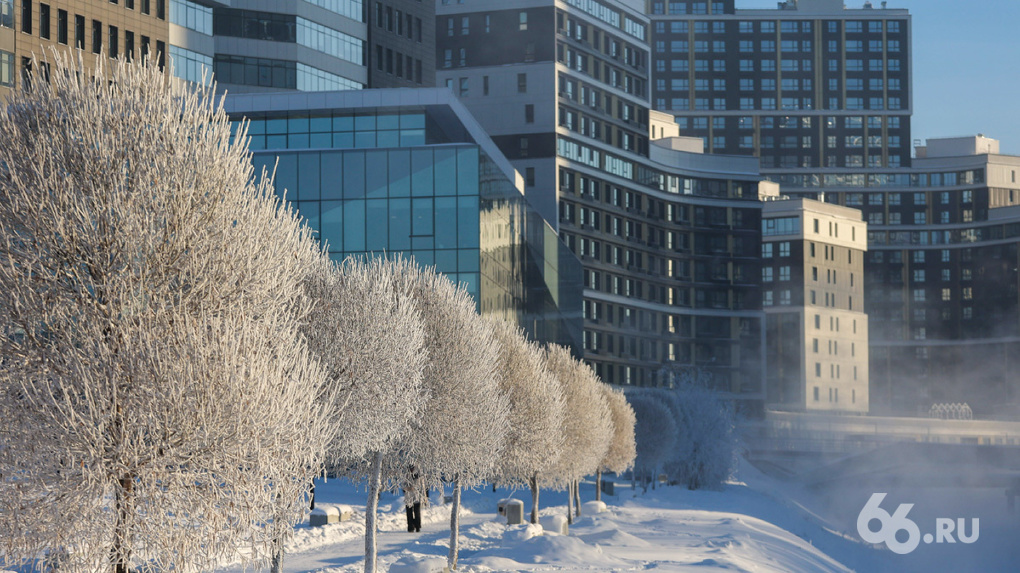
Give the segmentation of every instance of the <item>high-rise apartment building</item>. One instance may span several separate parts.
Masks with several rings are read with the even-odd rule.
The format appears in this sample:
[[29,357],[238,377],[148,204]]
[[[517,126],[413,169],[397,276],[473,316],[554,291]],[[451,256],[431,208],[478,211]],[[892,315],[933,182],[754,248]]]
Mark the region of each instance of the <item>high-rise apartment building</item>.
[[867,310],[871,323],[871,410],[886,413],[925,414],[933,403],[968,402],[976,416],[1016,415],[1020,408],[1020,387],[1015,378],[1016,357],[1020,352],[1020,187],[1020,157],[999,155],[998,142],[981,136],[932,140],[917,155],[910,169],[876,169],[869,173],[830,173],[821,177],[788,175],[781,178],[783,193],[817,196],[861,211],[868,224],[868,250],[864,271]]
[[662,365],[673,363],[710,370],[716,385],[752,407],[760,407],[764,397],[760,261],[761,194],[773,188],[759,182],[758,161],[753,158],[707,156],[661,125],[650,110],[649,25],[643,2],[628,0],[512,0],[497,4],[441,2],[437,7],[437,84],[450,86],[525,178],[527,198],[548,218],[558,221],[560,234],[584,264],[584,357],[605,381],[618,384],[655,385]]
[[368,8],[368,61],[369,88],[416,87],[430,87],[435,85],[435,0],[370,0]]
[[278,91],[320,91],[396,87],[426,87],[434,85],[434,0],[300,0],[276,4],[246,0],[170,0],[171,24],[171,50],[178,76],[190,80],[198,80],[203,67],[214,70],[220,89],[235,93]]
[[833,411],[866,413],[869,409],[868,315],[864,313],[864,261],[867,248],[867,226],[858,210],[807,199],[785,199],[766,202],[763,210],[762,279],[763,304],[766,315],[766,337],[768,353],[767,401],[770,406],[803,411]]
[[364,88],[367,83],[366,50],[367,28],[362,0],[296,0],[291,2],[269,3],[250,0],[169,0],[171,19],[171,53],[177,77],[193,81],[199,79],[203,66],[213,71],[220,90],[238,93],[297,90],[302,92]]
[[764,174],[799,172],[818,173],[820,169],[851,169],[897,167],[910,165],[911,64],[910,49],[910,17],[907,10],[878,8],[866,1],[862,8],[846,9],[843,0],[790,0],[778,3],[778,9],[738,10],[733,0],[650,0],[653,108],[674,114],[683,135],[703,137],[707,152],[758,156]]
[[97,57],[123,57],[131,59],[148,55],[163,65],[167,51],[169,33],[167,0],[53,0],[45,2],[34,0],[0,0],[0,100],[5,99],[7,93],[26,78],[26,72],[31,71],[33,55],[43,60],[51,47],[80,48],[87,66],[93,66]]

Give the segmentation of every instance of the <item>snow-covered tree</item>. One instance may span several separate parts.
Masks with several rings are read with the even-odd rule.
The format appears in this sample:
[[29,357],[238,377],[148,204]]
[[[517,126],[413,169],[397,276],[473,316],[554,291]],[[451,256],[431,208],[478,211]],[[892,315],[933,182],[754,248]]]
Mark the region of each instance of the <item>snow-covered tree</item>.
[[424,405],[422,379],[427,357],[424,326],[410,286],[421,271],[410,261],[400,258],[394,260],[349,258],[340,266],[325,258],[305,286],[314,306],[305,327],[310,349],[319,357],[325,369],[324,395],[334,433],[326,458],[327,468],[335,472],[344,470],[352,477],[366,479],[369,484],[366,511],[366,572],[374,572],[376,565],[376,521],[378,496],[382,483],[382,459],[409,430],[411,421]]
[[564,441],[564,447],[554,467],[541,478],[544,483],[555,488],[568,488],[568,521],[572,523],[574,512],[573,506],[576,496],[576,484],[582,477],[595,473],[609,448],[613,433],[613,424],[609,407],[600,387],[601,383],[598,378],[588,366],[573,357],[565,347],[550,344],[546,349],[546,364],[561,385],[566,407],[561,422]]
[[613,424],[613,432],[612,439],[606,454],[596,473],[596,499],[601,500],[601,477],[602,471],[606,471],[619,474],[632,467],[636,456],[635,431],[635,414],[624,393],[605,384],[600,384],[610,410]]
[[679,430],[672,410],[665,403],[666,398],[661,391],[639,391],[628,394],[629,402],[635,414],[636,421],[635,426],[636,454],[634,472],[635,476],[641,476],[643,480],[650,478],[655,479],[660,469],[675,453]]
[[509,400],[509,410],[503,414],[509,419],[509,428],[504,449],[497,459],[493,472],[493,480],[513,485],[528,485],[532,493],[531,523],[538,523],[539,493],[538,478],[557,461],[563,446],[561,422],[565,407],[560,384],[547,368],[540,347],[526,340],[524,332],[504,320],[493,320],[494,334],[499,345],[498,370],[500,387]]
[[730,477],[734,467],[739,443],[735,430],[735,415],[732,402],[724,399],[719,392],[713,389],[711,372],[706,369],[675,364],[667,364],[660,371],[660,377],[672,391],[665,391],[665,401],[673,411],[678,427],[678,438],[675,454],[664,466],[671,479],[685,484],[691,489],[717,486]]
[[509,425],[505,414],[508,409],[508,400],[500,390],[497,381],[498,346],[493,336],[491,324],[476,313],[474,301],[466,291],[453,285],[448,278],[429,268],[413,277],[410,287],[424,322],[428,358],[423,377],[426,398],[422,413],[412,421],[410,431],[395,444],[398,455],[389,457],[387,473],[401,486],[414,484],[413,489],[407,491],[409,501],[422,501],[430,488],[441,488],[444,479],[452,481],[454,501],[451,510],[451,540],[448,560],[451,568],[456,568],[459,538],[460,493],[463,487],[473,487],[490,475],[494,462],[502,448]]
[[302,515],[307,489],[325,445],[325,415],[316,402],[321,371],[298,332],[306,311],[300,283],[320,253],[308,229],[276,200],[267,182],[255,183],[242,126],[232,146],[230,125],[210,86],[179,83],[150,66],[98,62],[90,73],[81,62],[54,53],[48,80],[27,83],[0,112],[0,323],[0,421],[0,561],[23,562],[49,551],[65,551],[68,570],[111,571],[145,570],[204,571],[226,556],[264,563],[274,544]]

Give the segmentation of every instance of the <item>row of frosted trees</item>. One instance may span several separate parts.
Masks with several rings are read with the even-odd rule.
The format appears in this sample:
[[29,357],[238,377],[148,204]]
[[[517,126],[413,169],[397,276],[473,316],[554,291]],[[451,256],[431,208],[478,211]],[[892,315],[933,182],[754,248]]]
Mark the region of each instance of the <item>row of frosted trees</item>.
[[660,372],[666,384],[663,388],[642,388],[630,390],[627,396],[637,418],[635,429],[637,450],[633,478],[642,480],[646,487],[657,482],[662,474],[669,482],[682,484],[691,489],[718,487],[734,473],[740,443],[736,431],[736,418],[732,402],[722,399],[719,394],[711,389],[711,375],[703,369],[666,366]]
[[209,87],[179,84],[150,67],[117,63],[93,73],[55,53],[48,81],[30,82],[0,113],[0,310],[4,331],[0,344],[0,565],[32,561],[61,550],[62,567],[72,570],[207,570],[228,558],[280,567],[282,543],[306,511],[309,486],[326,469],[367,482],[366,571],[375,570],[376,493],[382,488],[416,484],[415,493],[452,482],[450,566],[456,566],[459,492],[484,480],[530,486],[534,493],[532,519],[537,519],[539,487],[572,488],[585,474],[625,470],[635,458],[634,415],[622,393],[610,389],[565,349],[530,344],[515,327],[478,317],[471,297],[441,276],[402,260],[329,262],[302,221],[274,198],[268,181],[252,172],[242,128],[231,146],[230,124]]

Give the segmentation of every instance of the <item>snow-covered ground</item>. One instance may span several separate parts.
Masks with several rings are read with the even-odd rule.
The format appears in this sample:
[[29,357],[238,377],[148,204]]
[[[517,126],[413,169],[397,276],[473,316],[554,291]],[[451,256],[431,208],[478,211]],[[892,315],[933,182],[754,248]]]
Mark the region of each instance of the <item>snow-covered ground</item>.
[[[872,549],[849,535],[829,530],[820,518],[807,515],[803,509],[783,498],[779,486],[748,467],[742,472],[752,477],[753,487],[743,482],[728,483],[721,491],[690,491],[677,487],[663,487],[643,493],[621,483],[616,496],[603,496],[609,507],[605,513],[581,516],[566,535],[544,534],[536,526],[508,526],[496,513],[497,500],[511,495],[530,508],[530,492],[486,489],[465,493],[461,525],[461,550],[458,570],[469,572],[496,571],[630,571],[650,569],[665,571],[751,571],[760,572],[895,571],[889,552]],[[317,486],[318,503],[344,503],[356,508],[354,520],[320,527],[299,527],[284,559],[284,571],[354,572],[363,570],[364,493],[343,480],[333,480]],[[424,509],[422,533],[407,533],[401,497],[389,493],[382,496],[379,544],[380,563],[383,571],[427,571],[426,562],[443,563],[449,547],[449,505],[434,505]],[[543,516],[565,514],[565,493],[542,491]],[[594,499],[594,484],[581,485],[582,501]]]

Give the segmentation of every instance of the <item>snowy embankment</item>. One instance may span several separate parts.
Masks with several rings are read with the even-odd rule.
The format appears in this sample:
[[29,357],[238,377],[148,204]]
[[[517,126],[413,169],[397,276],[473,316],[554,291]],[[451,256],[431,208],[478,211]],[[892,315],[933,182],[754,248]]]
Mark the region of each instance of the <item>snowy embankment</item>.
[[[710,571],[803,572],[850,571],[847,567],[817,548],[820,540],[836,555],[848,556],[860,570],[869,570],[867,560],[856,559],[873,551],[804,518],[799,510],[742,483],[730,483],[720,491],[690,491],[676,487],[664,487],[644,493],[630,489],[629,484],[620,484],[616,496],[604,496],[609,510],[596,515],[584,515],[571,526],[567,537],[545,532],[537,525],[508,526],[496,513],[497,500],[512,495],[530,505],[530,496],[527,491],[483,490],[465,493],[462,517],[459,571],[623,571],[655,568],[664,571]],[[320,527],[300,526],[288,545],[284,571],[355,572],[363,569],[364,494],[343,480],[317,485],[318,501],[350,504],[357,510],[352,521]],[[384,493],[380,505],[379,563],[385,571],[429,571],[444,565],[449,543],[449,505],[433,505],[422,510],[422,533],[407,533],[401,497]],[[552,505],[542,509],[541,516],[564,515],[566,498],[564,493],[543,492],[543,501]],[[582,484],[581,493],[584,500],[593,499],[594,485]]]

